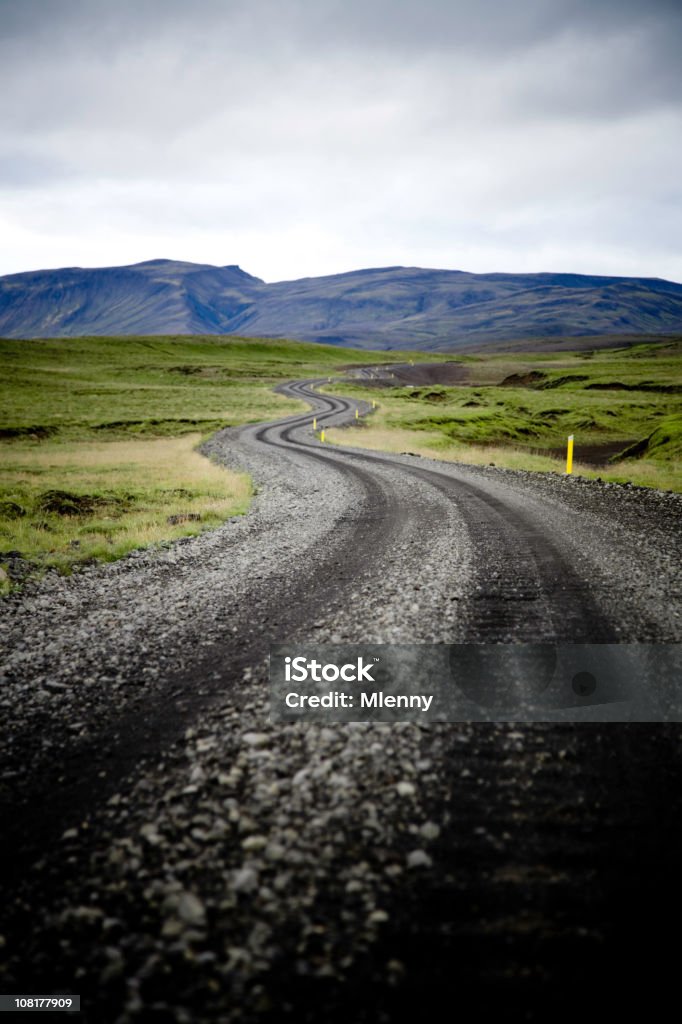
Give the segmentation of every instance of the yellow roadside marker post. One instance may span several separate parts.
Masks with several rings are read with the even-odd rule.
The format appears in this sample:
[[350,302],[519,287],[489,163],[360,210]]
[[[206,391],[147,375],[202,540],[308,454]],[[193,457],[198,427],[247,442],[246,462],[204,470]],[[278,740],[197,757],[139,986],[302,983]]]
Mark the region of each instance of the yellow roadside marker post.
[[372,409],[375,409],[376,407],[376,402],[373,398],[372,403]]
[[320,440],[323,444],[325,441],[325,432],[323,429],[320,434]]
[[313,431],[315,432],[317,428],[317,424],[316,417],[314,417],[313,420]]
[[355,414],[355,419],[358,420],[359,418],[359,411],[356,407]]
[[566,469],[566,475],[570,475],[572,473],[573,465],[573,457],[574,439],[574,435],[569,435],[568,440],[567,446]]

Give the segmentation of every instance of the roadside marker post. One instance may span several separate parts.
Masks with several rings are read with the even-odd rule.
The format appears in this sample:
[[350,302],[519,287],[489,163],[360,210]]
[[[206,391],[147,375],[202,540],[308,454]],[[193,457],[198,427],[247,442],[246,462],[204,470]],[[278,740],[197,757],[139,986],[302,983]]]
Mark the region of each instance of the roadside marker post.
[[376,402],[373,398],[372,403],[372,409],[375,409],[376,407]]
[[320,440],[323,444],[325,441],[325,432],[323,429],[320,434]]
[[317,424],[316,417],[314,417],[313,420],[313,431],[315,432],[317,428]]
[[566,475],[572,474],[573,466],[574,435],[568,435],[566,465]]
[[359,418],[359,411],[356,407],[355,414],[355,419],[358,420]]

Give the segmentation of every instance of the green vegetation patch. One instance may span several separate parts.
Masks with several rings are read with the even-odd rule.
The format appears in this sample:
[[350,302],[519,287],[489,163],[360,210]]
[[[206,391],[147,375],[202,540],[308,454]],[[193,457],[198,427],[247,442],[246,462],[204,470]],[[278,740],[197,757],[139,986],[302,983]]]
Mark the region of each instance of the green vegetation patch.
[[211,337],[95,338],[53,339],[24,341],[0,339],[0,355],[3,365],[2,410],[0,417],[0,440],[83,440],[93,429],[126,435],[168,436],[190,432],[210,433],[219,426],[236,425],[276,417],[302,409],[301,404],[273,393],[273,385],[292,378],[331,375],[348,363],[365,364],[389,360],[388,353],[357,352],[334,347],[276,340]]
[[389,355],[277,340],[211,337],[50,338],[27,341],[0,339],[3,377],[0,411],[0,567],[4,569],[8,552],[16,552],[38,572],[50,565],[66,571],[79,562],[120,557],[133,548],[195,534],[247,509],[253,489],[248,478],[212,464],[195,450],[201,439],[222,427],[278,418],[307,407],[273,392],[274,385],[293,378],[333,376],[348,363],[363,365],[389,359]]
[[[666,343],[639,345],[623,351],[614,349],[587,353],[551,353],[465,357],[470,381],[466,386],[404,387],[383,389],[378,396],[379,410],[365,424],[366,431],[378,430],[377,438],[383,445],[387,438],[379,432],[390,430],[440,455],[468,451],[467,461],[475,460],[475,449],[481,449],[480,461],[490,461],[492,448],[514,451],[514,466],[522,468],[524,452],[530,468],[537,467],[537,455],[555,459],[554,469],[561,470],[568,435],[575,435],[575,460],[584,472],[631,481],[680,490],[681,476],[680,466],[682,423],[682,343]],[[343,386],[345,392],[367,399],[367,389]]]
[[673,462],[678,462],[682,460],[682,417],[677,416],[663,420],[650,435],[633,445],[621,454],[624,459],[645,457]]

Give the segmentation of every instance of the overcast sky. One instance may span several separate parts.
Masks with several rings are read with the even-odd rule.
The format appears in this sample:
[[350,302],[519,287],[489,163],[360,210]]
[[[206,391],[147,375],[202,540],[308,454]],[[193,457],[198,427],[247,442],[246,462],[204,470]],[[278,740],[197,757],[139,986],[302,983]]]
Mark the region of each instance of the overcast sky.
[[682,3],[678,0],[114,0],[0,0],[0,274],[42,267],[111,265],[161,257],[240,266],[269,281],[386,265],[428,266],[476,271],[559,271],[656,276],[682,281]]

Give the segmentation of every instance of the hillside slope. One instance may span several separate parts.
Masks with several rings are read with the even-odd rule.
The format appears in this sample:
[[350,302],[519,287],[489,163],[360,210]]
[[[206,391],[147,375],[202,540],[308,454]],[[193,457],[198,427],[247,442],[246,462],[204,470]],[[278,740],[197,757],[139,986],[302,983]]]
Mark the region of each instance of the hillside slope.
[[473,343],[536,337],[553,338],[611,334],[662,334],[682,331],[682,285],[658,279],[604,277],[564,274],[471,274],[459,271],[391,267],[268,284],[235,266],[220,267],[165,260],[155,260],[131,266],[95,269],[68,268],[11,275],[0,278],[0,336],[13,337],[145,334],[232,334],[285,337],[359,347],[446,350]]
[[231,320],[252,304],[251,292],[263,283],[235,266],[219,267],[164,260],[155,260],[130,266],[95,269],[68,268],[11,275],[0,278],[0,336],[19,337],[145,334],[200,334],[227,333]]

